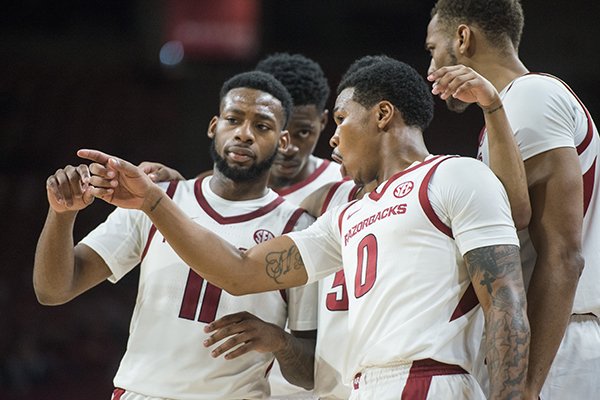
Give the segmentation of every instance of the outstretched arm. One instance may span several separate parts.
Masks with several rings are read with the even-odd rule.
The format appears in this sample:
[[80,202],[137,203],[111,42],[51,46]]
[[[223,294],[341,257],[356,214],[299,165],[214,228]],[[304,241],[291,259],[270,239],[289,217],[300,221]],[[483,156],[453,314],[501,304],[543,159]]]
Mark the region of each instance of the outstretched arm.
[[73,228],[78,211],[88,206],[94,199],[85,182],[89,176],[88,166],[81,165],[77,167],[67,166],[49,177],[46,182],[47,196],[50,205],[46,221],[38,241],[34,259],[33,280],[34,289],[39,302],[46,305],[56,305],[65,303],[106,279],[111,274],[108,267],[100,256],[85,245],[74,246],[73,235]]
[[488,136],[490,156],[490,168],[503,184],[507,192],[511,207],[512,216],[517,229],[524,229],[528,224],[531,217],[531,208],[524,165],[518,147],[498,93],[492,84],[483,77],[470,68],[460,65],[442,67],[430,74],[427,78],[434,83],[432,93],[438,95],[444,100],[451,96],[468,103],[477,103],[483,111]]
[[485,319],[485,351],[490,380],[490,399],[522,399],[525,388],[528,360],[530,335],[526,309],[526,301],[518,247],[513,245],[498,245],[479,248],[467,252],[464,257],[475,291],[484,311]]
[[93,195],[119,207],[139,209],[146,213],[154,224],[181,258],[195,271],[210,282],[234,295],[239,295],[288,288],[305,284],[308,276],[299,252],[292,239],[286,236],[281,236],[262,243],[244,252],[239,250],[213,233],[194,222],[157,186],[137,167],[128,162],[95,150],[80,150],[77,155],[96,162],[90,167],[93,175],[89,180],[91,186],[90,190]]
[[314,352],[316,341],[316,331],[294,331],[290,334],[275,324],[268,323],[247,312],[241,312],[225,316],[213,322],[205,327],[205,332],[213,334],[204,343],[204,347],[210,347],[221,341],[225,341],[211,351],[213,358],[224,354],[225,358],[229,360],[234,359],[250,351],[267,352],[272,352],[278,360],[283,376],[291,383],[311,390],[314,384]]

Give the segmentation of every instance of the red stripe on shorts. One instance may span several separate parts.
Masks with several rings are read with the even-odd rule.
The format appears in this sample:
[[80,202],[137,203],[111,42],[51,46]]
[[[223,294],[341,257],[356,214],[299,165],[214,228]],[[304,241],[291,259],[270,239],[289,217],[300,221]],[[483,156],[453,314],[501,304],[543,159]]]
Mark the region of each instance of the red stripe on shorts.
[[402,400],[426,400],[431,383],[432,376],[446,375],[463,374],[467,373],[464,369],[459,366],[442,363],[431,359],[425,359],[423,360],[418,360],[413,362],[401,397]]
[[115,388],[112,395],[112,400],[120,400],[122,395],[125,393],[125,390],[120,388]]

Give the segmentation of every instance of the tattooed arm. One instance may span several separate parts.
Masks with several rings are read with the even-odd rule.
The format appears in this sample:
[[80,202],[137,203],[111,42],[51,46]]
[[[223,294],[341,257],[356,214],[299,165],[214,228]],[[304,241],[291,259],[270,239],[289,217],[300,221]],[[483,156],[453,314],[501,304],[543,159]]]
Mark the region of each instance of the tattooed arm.
[[244,252],[239,250],[218,236],[194,222],[161,190],[151,190],[147,196],[148,201],[142,209],[150,218],[176,252],[191,268],[210,282],[232,294],[239,295],[268,291],[303,285],[307,280],[307,275],[300,253],[292,240],[286,236],[278,237],[262,243]]
[[474,249],[466,253],[464,257],[472,283],[485,315],[485,351],[490,380],[490,399],[522,399],[525,387],[530,334],[526,310],[526,300],[518,247],[511,245],[498,245]]
[[208,281],[234,295],[262,292],[300,286],[307,282],[308,276],[301,256],[292,239],[286,236],[275,238],[261,244],[245,252],[239,250],[213,233],[194,222],[139,168],[124,160],[93,150],[79,150],[78,155],[96,162],[89,166],[92,174],[88,181],[91,186],[90,191],[92,195],[119,207],[138,209],[147,214],[153,223],[181,258],[196,272]]
[[210,333],[210,337],[203,342],[205,347],[216,346],[210,351],[213,357],[223,356],[226,360],[232,360],[254,350],[263,353],[272,352],[279,363],[282,374],[288,382],[306,389],[312,389],[314,384],[314,355],[316,340],[316,331],[291,331],[291,334],[275,324],[266,322],[254,315],[247,312],[241,312],[227,315],[208,324],[204,329],[206,333]]
[[314,389],[314,361],[316,341],[316,330],[311,331],[292,331],[291,335],[287,335],[285,345],[283,349],[274,353],[279,363],[282,374],[287,381],[297,386],[300,386],[308,390]]

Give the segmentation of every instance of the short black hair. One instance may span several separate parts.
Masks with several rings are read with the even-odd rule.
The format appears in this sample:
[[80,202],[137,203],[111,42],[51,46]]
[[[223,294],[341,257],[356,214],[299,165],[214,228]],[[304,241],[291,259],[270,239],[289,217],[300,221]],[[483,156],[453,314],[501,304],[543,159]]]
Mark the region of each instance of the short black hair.
[[287,88],[291,95],[295,106],[310,105],[315,105],[321,113],[324,109],[330,93],[330,87],[322,69],[318,63],[301,54],[275,53],[258,62],[254,69],[272,74],[276,78]]
[[369,66],[381,61],[388,61],[394,59],[384,54],[380,55],[367,55],[355,60],[348,68],[345,73],[341,76],[340,82],[353,73],[359,69],[364,67]]
[[440,22],[449,29],[453,29],[462,23],[467,24],[475,24],[482,29],[486,37],[491,43],[499,48],[505,47],[507,43],[508,38],[516,50],[519,46],[524,24],[524,17],[520,0],[438,0],[431,12],[431,18],[437,14]]
[[229,91],[236,88],[249,88],[259,90],[270,94],[281,102],[283,109],[285,118],[283,128],[286,127],[293,109],[293,102],[291,97],[285,86],[272,75],[261,71],[249,71],[235,75],[223,84],[220,93],[220,101],[222,101]]
[[347,88],[354,88],[353,99],[364,107],[369,108],[373,106],[378,102],[384,100],[390,101],[400,112],[405,123],[410,126],[414,126],[424,130],[428,127],[433,117],[433,110],[434,106],[433,97],[428,86],[416,70],[407,64],[394,59],[381,61],[357,70],[339,83],[337,94]]

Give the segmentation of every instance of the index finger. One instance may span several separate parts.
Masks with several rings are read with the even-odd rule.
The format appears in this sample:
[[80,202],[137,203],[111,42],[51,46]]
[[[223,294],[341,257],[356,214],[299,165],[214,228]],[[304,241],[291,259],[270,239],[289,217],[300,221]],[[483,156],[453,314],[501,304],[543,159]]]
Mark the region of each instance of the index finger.
[[462,65],[458,64],[457,65],[447,66],[441,67],[436,70],[432,72],[427,76],[427,80],[432,81],[434,81],[445,75],[450,72],[458,70],[462,68],[466,68]]
[[112,156],[100,151],[91,149],[81,149],[77,151],[77,155],[81,158],[87,159],[104,165],[108,164],[109,159],[117,157]]

